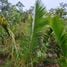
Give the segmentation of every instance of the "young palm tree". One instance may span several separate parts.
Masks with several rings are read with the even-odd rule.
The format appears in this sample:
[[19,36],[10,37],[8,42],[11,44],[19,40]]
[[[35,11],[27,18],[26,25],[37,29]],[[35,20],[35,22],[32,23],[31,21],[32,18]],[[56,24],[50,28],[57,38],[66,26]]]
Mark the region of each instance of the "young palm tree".
[[62,59],[64,60],[63,64],[61,63],[62,66],[60,67],[66,67],[67,65],[67,32],[65,30],[64,24],[62,19],[60,17],[56,16],[55,16],[49,20],[50,24],[50,26],[52,29],[55,35],[55,36],[60,48],[61,48],[62,55],[61,58]]
[[[47,24],[47,20],[45,20],[44,15],[46,15],[46,11],[44,7],[43,6],[43,5],[40,0],[37,0],[35,4],[35,6],[33,14],[33,20],[31,28],[32,28],[31,31],[30,41],[30,45],[29,46],[30,50],[31,54],[30,52],[31,56],[30,54],[31,67],[33,67],[33,66],[34,57],[33,59],[34,54],[34,50],[36,54],[36,51],[38,49],[40,48],[38,48],[40,43],[39,38],[40,31],[41,33],[43,31],[43,27]],[[35,55],[35,56],[36,57],[38,56]]]
[[[52,16],[54,17],[50,16],[46,16],[46,17],[45,19],[45,14],[46,14],[45,10],[40,0],[37,0],[35,6],[34,17],[33,18],[32,29],[31,40],[31,44],[34,46],[40,44],[37,42],[39,42],[37,37],[40,31],[42,31],[42,28],[47,25],[49,25],[49,26],[53,31],[55,35],[57,41],[61,49],[62,53],[62,57],[64,58],[64,63],[62,64],[66,67],[67,65],[67,32],[65,30],[64,24],[62,19],[61,18],[57,16]],[[33,49],[33,48],[34,47],[30,48]]]

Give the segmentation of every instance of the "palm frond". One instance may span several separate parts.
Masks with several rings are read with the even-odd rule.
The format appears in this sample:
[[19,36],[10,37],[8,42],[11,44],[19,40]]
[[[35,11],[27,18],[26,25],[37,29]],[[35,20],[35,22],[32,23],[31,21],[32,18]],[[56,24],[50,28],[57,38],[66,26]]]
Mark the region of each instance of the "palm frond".
[[67,57],[67,32],[66,34],[64,25],[63,20],[61,20],[58,16],[54,16],[56,17],[53,17],[51,23],[50,23],[53,30],[56,36],[58,42],[62,50],[63,54],[63,56]]
[[[32,26],[30,27],[32,27],[31,34],[30,48],[31,51],[29,51],[33,54],[34,51],[35,53],[40,44],[40,40],[39,39],[40,35],[39,35],[42,30],[42,29],[46,24],[47,26],[47,20],[45,20],[44,16],[46,15],[46,11],[42,4],[43,3],[39,0],[37,0],[35,4],[35,6],[33,18]],[[32,57],[31,56],[31,58],[32,58]]]
[[42,0],[37,0],[35,6],[35,18],[34,22],[35,22],[34,26],[34,30],[37,30],[34,32],[38,31],[42,31],[41,30],[47,23],[47,22],[44,17],[46,14],[46,10],[41,1]]
[[[38,43],[39,45],[39,39],[38,41],[39,34],[38,36],[39,32],[41,32],[43,27],[46,25],[47,25],[47,19],[46,21],[44,17],[46,14],[46,10],[43,6],[41,0],[37,0],[35,5],[35,9],[33,18],[32,29],[31,38],[31,42],[33,42],[33,47],[37,45]],[[32,49],[33,49],[33,48],[32,47]]]

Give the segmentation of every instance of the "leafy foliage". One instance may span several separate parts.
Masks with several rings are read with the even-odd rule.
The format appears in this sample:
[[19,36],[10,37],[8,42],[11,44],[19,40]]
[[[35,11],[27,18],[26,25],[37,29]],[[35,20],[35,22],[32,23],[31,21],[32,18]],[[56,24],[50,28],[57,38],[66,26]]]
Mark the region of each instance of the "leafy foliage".
[[[62,67],[66,67],[67,65],[67,32],[65,23],[66,21],[65,19],[61,17],[61,13],[62,14],[62,16],[64,11],[60,9],[56,10],[57,11],[53,14],[50,14],[52,13],[46,11],[46,7],[45,9],[44,6],[41,1],[42,0],[37,0],[35,4],[34,11],[35,12],[31,12],[34,10],[32,9],[31,9],[27,11],[24,12],[23,9],[23,4],[20,2],[19,2],[15,5],[10,4],[8,1],[9,0],[5,0],[3,1],[1,0],[0,2],[2,3],[1,6],[0,11],[1,9],[0,14],[0,42],[1,46],[0,44],[2,50],[0,50],[0,60],[4,61],[3,60],[4,57],[5,65],[6,67],[10,67],[8,66],[15,67],[35,67],[39,66],[37,65],[38,63],[43,65],[43,66],[49,62],[50,60],[51,64],[53,61],[54,63],[56,58],[57,63]],[[18,6],[18,10],[17,8]],[[43,63],[44,61],[44,65]],[[5,4],[7,5],[4,5]],[[8,7],[10,8],[7,8]],[[54,60],[51,60],[52,59]]]

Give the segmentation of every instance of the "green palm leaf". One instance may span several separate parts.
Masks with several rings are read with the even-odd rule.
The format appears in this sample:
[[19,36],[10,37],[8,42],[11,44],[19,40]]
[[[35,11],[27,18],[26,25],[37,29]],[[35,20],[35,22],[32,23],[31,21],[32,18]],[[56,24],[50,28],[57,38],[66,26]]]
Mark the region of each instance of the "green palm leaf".
[[34,24],[34,31],[36,32],[37,31],[41,31],[41,30],[44,26],[45,25],[47,24],[47,19],[46,21],[44,17],[46,14],[46,10],[44,6],[43,8],[43,5],[41,1],[39,0],[37,0],[35,6],[35,11]]
[[[43,6],[41,1],[39,0],[37,0],[35,5],[35,9],[33,19],[32,27],[31,40],[31,41],[35,40],[33,41],[38,41],[36,40],[37,38],[37,36],[40,31],[42,31],[42,28],[47,24],[46,20],[43,19],[45,19],[44,16],[46,14],[45,9]],[[39,42],[35,42],[37,43]]]
[[56,17],[52,18],[52,20],[50,24],[56,36],[58,42],[62,50],[63,54],[63,56],[67,57],[67,32],[66,34],[64,25],[63,20],[61,20],[58,16],[54,16]]
[[[39,34],[38,36],[39,32],[41,32],[43,27],[46,25],[47,25],[47,20],[45,20],[44,16],[46,15],[46,11],[42,4],[43,3],[39,0],[37,0],[35,5],[35,9],[33,19],[32,28],[31,39],[31,43],[33,43],[33,46],[34,48],[34,46],[37,47],[35,46],[39,44],[39,39],[38,41],[39,36]],[[32,49],[33,49],[33,48],[32,48]]]
[[[46,11],[42,4],[43,3],[39,0],[37,0],[35,6],[35,7],[34,11],[35,9],[34,13],[32,25],[31,35],[30,48],[31,51],[30,51],[33,56],[33,51],[34,53],[40,44],[39,38],[40,36],[39,35],[45,25],[47,25],[47,20],[43,20],[46,18],[44,16],[46,15]],[[31,56],[31,58],[32,58],[32,57]]]

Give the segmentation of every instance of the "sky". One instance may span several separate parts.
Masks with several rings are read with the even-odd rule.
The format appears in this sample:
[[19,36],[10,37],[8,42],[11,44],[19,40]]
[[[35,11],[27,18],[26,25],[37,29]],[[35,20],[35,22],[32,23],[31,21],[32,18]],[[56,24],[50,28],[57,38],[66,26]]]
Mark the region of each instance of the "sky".
[[[60,4],[62,2],[67,3],[67,0],[42,0],[43,4],[45,5],[47,10],[49,10],[51,8],[55,8],[59,6],[59,2]],[[24,5],[24,7],[25,5],[24,10],[28,10],[30,7],[34,5],[35,1],[36,0],[8,0],[10,3],[15,4],[19,1],[21,1]]]

